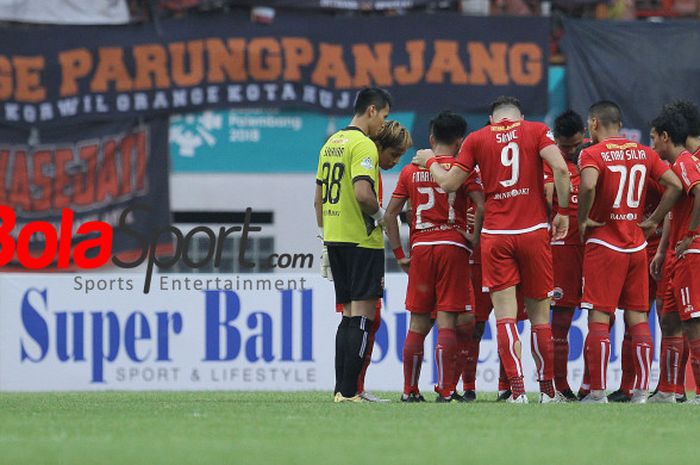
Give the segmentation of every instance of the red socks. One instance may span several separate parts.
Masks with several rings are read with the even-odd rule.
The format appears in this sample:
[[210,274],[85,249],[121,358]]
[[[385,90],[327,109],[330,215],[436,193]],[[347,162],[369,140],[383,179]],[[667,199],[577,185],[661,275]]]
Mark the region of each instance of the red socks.
[[634,350],[631,336],[627,327],[626,326],[621,352],[621,367],[622,375],[620,389],[629,395],[630,395],[634,386],[636,374],[635,375]]
[[[521,350],[519,337],[516,326],[516,320],[511,318],[505,318],[497,321],[497,330],[498,348],[499,356],[509,380],[513,398],[517,398],[524,393],[523,373],[520,355]],[[551,331],[550,333],[550,345],[551,343]]]
[[653,343],[648,322],[643,322],[631,327],[629,331],[631,338],[633,353],[634,370],[636,379],[634,385],[634,389],[641,390],[648,390],[650,377],[651,365],[651,360],[653,356]]
[[463,368],[462,375],[463,387],[463,391],[476,390],[476,376],[480,347],[480,340],[476,339],[474,334],[472,334],[472,338],[469,343],[467,360]]
[[555,393],[552,381],[553,377],[553,370],[554,350],[552,336],[552,327],[548,324],[541,324],[532,326],[531,341],[531,348],[537,371],[537,378],[540,384],[540,391],[546,394],[550,397],[554,397]]
[[691,357],[691,362],[694,376],[696,384],[696,394],[700,396],[700,339],[692,341],[688,341]]
[[456,379],[455,375],[457,355],[457,343],[456,330],[445,328],[438,328],[438,339],[435,351],[435,356],[438,372],[438,383],[435,389],[437,393],[444,397],[450,397],[455,388]]
[[[690,354],[688,338],[685,335],[683,338],[683,351],[681,352],[681,356],[679,366],[679,371],[678,382],[676,386],[676,393],[682,396],[685,394],[685,388],[686,372],[689,356]],[[700,387],[700,380],[696,379],[696,385]],[[691,366],[692,368],[692,361]]]
[[412,392],[419,395],[419,390],[418,386],[423,357],[425,335],[409,330],[404,343],[403,352],[404,386],[404,394],[408,395]]
[[506,373],[503,363],[499,356],[499,372],[498,387],[498,391],[503,391],[510,390],[510,382]]
[[590,390],[606,390],[606,375],[610,352],[609,324],[603,323],[599,323],[589,322],[588,326],[589,330],[585,343],[585,356],[589,372],[590,380]]
[[572,323],[573,315],[573,311],[565,310],[554,310],[552,313],[552,324],[551,324],[553,340],[554,354],[554,378],[557,390],[564,391],[570,389],[567,378],[568,372],[568,361],[569,351],[568,334]]
[[[464,378],[464,375],[467,371],[467,365],[470,364],[470,358],[473,358],[470,353],[473,345],[473,337],[475,324],[473,321],[468,324],[461,324],[456,327],[457,349],[457,354],[456,365],[454,373],[454,381],[453,385],[456,386],[461,375]],[[466,385],[467,383],[465,378],[462,383]],[[471,383],[474,384],[474,379],[472,378]],[[475,387],[471,387],[472,391]]]
[[677,387],[679,382],[680,366],[680,361],[682,356],[684,341],[682,336],[676,336],[674,337],[662,337],[661,344],[659,366],[660,364],[659,383],[659,391],[666,393],[673,393],[677,392]]

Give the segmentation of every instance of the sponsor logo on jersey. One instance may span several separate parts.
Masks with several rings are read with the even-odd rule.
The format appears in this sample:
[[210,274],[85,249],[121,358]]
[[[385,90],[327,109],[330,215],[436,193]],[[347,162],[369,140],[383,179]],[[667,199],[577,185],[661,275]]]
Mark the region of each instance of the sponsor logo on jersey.
[[617,214],[613,213],[609,216],[611,220],[622,221],[630,221],[637,220],[638,215],[635,213]]
[[370,157],[366,157],[361,163],[361,166],[368,170],[372,170],[374,167],[374,165]]

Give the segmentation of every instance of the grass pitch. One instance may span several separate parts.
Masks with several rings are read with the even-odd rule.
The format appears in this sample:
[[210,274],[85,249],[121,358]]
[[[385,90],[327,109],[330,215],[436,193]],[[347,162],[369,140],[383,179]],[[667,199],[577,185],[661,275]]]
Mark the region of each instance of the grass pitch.
[[[476,404],[404,404],[395,401],[389,404],[332,404],[330,393],[260,393],[236,392],[140,393],[110,392],[102,393],[0,393],[0,465],[29,464],[298,464],[303,465],[368,464],[481,464],[536,465],[563,464],[697,464],[700,454],[695,435],[700,429],[700,405],[537,405],[509,405],[493,402],[494,394],[483,394]],[[397,393],[383,395],[397,400]]]

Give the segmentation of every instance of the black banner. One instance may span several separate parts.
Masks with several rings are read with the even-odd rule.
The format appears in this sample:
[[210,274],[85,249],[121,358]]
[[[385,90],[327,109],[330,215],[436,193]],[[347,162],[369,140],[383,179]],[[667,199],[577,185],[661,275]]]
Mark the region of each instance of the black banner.
[[[29,222],[44,221],[51,223],[56,231],[60,231],[63,208],[74,211],[73,231],[68,231],[75,240],[82,239],[75,234],[81,224],[91,221],[104,221],[116,228],[124,211],[131,207],[140,207],[125,217],[129,228],[143,238],[150,237],[159,229],[166,229],[170,224],[168,154],[168,118],[159,118],[146,123],[133,120],[46,128],[28,131],[0,126],[0,140],[4,141],[0,149],[0,205],[8,205],[16,215],[16,224],[12,236],[17,237],[21,228]],[[112,250],[116,253],[134,250],[143,246],[135,238],[115,229]],[[31,249],[42,249],[45,237],[36,234],[30,243]],[[166,234],[160,240],[170,240]]]
[[628,136],[649,143],[649,123],[660,111],[663,105],[675,99],[688,99],[700,104],[700,87],[697,83],[700,70],[700,23],[679,21],[660,23],[568,20],[564,23],[565,29],[564,49],[567,59],[568,96],[571,107],[585,116],[590,105],[601,99],[611,100],[619,104],[622,110],[624,127]]
[[155,113],[180,113],[214,107],[303,107],[335,114],[349,114],[357,89],[374,85],[386,88],[395,96],[395,110],[436,112],[446,108],[466,112],[484,112],[495,97],[504,93],[519,96],[528,114],[547,112],[547,38],[549,28],[547,18],[470,17],[453,14],[420,14],[394,17],[334,18],[322,15],[285,15],[269,26],[253,24],[246,17],[222,15],[162,21],[160,36],[151,24],[105,27],[60,27],[26,30],[10,28],[0,29],[0,124],[24,127],[64,121],[151,115]]

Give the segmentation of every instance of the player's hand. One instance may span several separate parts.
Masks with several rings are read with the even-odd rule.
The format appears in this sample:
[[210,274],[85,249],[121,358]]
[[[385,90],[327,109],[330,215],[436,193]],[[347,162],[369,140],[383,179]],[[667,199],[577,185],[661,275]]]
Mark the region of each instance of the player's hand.
[[661,279],[662,272],[663,266],[665,259],[665,254],[656,253],[650,264],[650,275],[657,281]]
[[658,223],[649,218],[638,224],[638,225],[643,231],[645,238],[648,238],[652,233],[656,231],[658,227]]
[[328,254],[327,246],[324,244],[322,251],[320,264],[320,273],[321,277],[325,278],[332,282],[333,281],[333,277],[330,265]]
[[402,270],[406,273],[410,272],[409,271],[410,265],[410,257],[405,257],[398,260],[397,261]]
[[417,151],[412,161],[413,164],[417,165],[422,168],[425,168],[427,161],[431,158],[435,156],[434,152],[430,149],[422,149]]
[[471,212],[467,212],[466,217],[467,224],[472,230],[475,224],[476,217],[475,213]]
[[591,219],[587,218],[585,222],[578,225],[579,229],[580,236],[581,242],[585,242],[585,238],[587,230],[591,228],[603,226],[606,224],[604,223],[598,222]]
[[680,241],[676,244],[675,251],[676,257],[680,258],[681,257],[685,254],[686,250],[688,249],[694,238],[693,236],[689,236],[691,237],[686,237]]
[[552,236],[552,240],[555,241],[561,240],[565,238],[568,232],[569,226],[569,219],[568,215],[557,214],[554,218],[552,222],[552,229],[553,227]]
[[463,236],[471,247],[473,250],[478,244],[479,238],[477,237],[475,233],[470,233],[467,231],[458,228],[456,229],[460,234],[464,235]]

